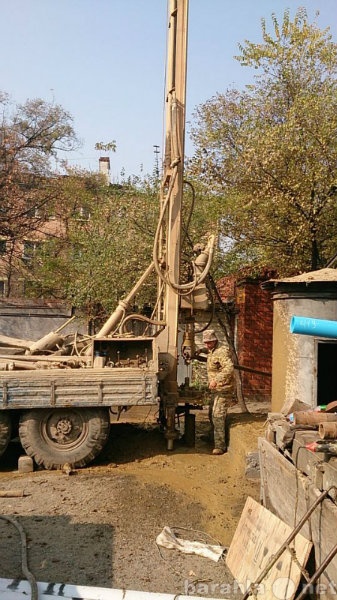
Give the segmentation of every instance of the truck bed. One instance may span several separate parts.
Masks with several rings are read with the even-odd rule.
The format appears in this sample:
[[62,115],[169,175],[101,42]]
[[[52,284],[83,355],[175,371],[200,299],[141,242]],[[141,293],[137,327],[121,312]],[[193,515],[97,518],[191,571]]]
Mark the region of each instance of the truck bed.
[[5,372],[0,379],[0,410],[56,407],[85,406],[124,406],[157,404],[158,398],[158,380],[156,372],[149,370],[117,368],[113,369],[101,368],[103,369],[57,369]]

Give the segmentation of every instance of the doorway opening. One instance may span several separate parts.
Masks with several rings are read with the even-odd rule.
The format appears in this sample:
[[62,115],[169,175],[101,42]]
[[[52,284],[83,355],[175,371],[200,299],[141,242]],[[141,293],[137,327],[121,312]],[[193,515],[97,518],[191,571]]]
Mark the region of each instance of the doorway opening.
[[337,342],[318,342],[317,355],[317,405],[324,405],[330,402],[337,400]]

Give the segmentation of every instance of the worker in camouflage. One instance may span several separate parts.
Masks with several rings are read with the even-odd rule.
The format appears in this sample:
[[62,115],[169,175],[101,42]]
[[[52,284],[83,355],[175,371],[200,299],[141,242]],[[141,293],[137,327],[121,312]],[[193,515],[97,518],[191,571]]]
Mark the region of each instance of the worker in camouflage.
[[228,347],[220,346],[219,342],[214,330],[205,330],[203,334],[203,341],[204,345],[207,349],[207,372],[209,388],[211,391],[211,397],[209,407],[209,417],[214,436],[214,444],[213,455],[222,455],[227,451],[226,438],[226,419],[228,408],[236,404],[237,402],[235,394],[234,375],[234,369],[230,354]]

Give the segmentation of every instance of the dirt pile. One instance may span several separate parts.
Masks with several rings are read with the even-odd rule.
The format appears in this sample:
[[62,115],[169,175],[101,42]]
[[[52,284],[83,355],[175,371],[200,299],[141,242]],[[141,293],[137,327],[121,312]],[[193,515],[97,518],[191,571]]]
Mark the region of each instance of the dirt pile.
[[[233,592],[224,593],[224,584],[232,585],[232,578],[223,561],[216,563],[195,555],[184,555],[175,550],[159,549],[154,540],[166,524],[181,537],[229,546],[247,496],[259,499],[259,481],[245,478],[245,453],[257,449],[257,436],[263,435],[264,416],[232,415],[229,429],[230,449],[225,456],[215,457],[210,454],[210,447],[199,437],[208,430],[206,410],[197,414],[197,436],[195,448],[188,448],[178,441],[173,451],[166,451],[165,442],[152,417],[113,425],[109,443],[103,455],[93,466],[70,475],[57,471],[39,471],[20,475],[16,469],[16,461],[21,449],[12,447],[2,458],[0,465],[0,489],[20,489],[25,491],[25,498],[0,498],[0,514],[13,516],[23,525],[29,540],[29,565],[37,580],[171,593],[187,593],[218,597],[234,597]],[[0,577],[21,578],[20,537],[12,527],[0,520]],[[128,413],[124,419],[131,420]]]

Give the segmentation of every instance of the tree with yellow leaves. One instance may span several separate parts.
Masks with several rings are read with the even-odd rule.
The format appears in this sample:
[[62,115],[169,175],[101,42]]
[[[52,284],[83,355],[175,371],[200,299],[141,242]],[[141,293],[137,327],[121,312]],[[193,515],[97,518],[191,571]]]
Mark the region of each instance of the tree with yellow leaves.
[[242,90],[228,90],[213,97],[196,110],[192,134],[196,149],[191,165],[194,176],[222,199],[221,231],[227,242],[227,258],[248,266],[254,271],[267,264],[283,274],[316,269],[324,265],[337,251],[337,48],[328,29],[320,30],[315,22],[310,25],[305,9],[299,9],[292,22],[286,10],[281,24],[272,14],[272,34],[267,31],[266,21],[262,19],[262,43],[245,42],[240,47],[240,55],[236,57],[242,65],[256,69],[255,83]]

